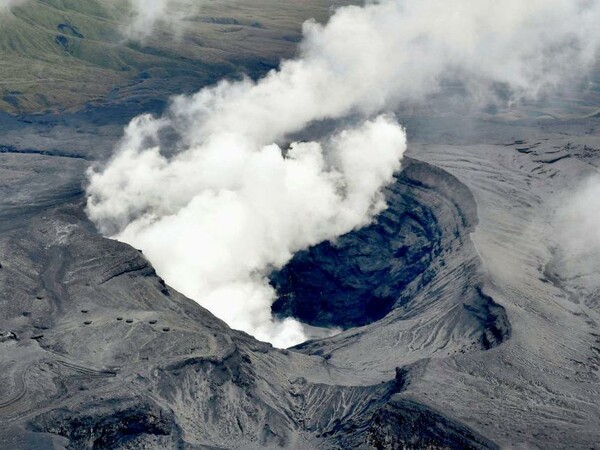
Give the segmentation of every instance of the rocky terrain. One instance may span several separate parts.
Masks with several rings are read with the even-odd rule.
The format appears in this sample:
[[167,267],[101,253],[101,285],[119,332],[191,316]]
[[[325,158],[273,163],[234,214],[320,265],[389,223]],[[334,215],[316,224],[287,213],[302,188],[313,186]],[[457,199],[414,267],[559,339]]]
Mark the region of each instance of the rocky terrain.
[[[492,448],[596,448],[600,418],[598,410],[599,331],[596,304],[578,300],[578,290],[562,279],[574,279],[555,263],[551,279],[546,266],[553,261],[552,217],[556,193],[577,175],[596,170],[598,141],[595,118],[556,126],[561,133],[547,131],[546,126],[487,124],[489,132],[477,142],[436,143],[438,135],[415,139],[402,172],[387,192],[389,207],[373,225],[300,254],[273,278],[282,295],[274,310],[320,325],[338,325],[348,330],[332,338],[305,343],[291,350],[279,350],[232,330],[195,303],[165,285],[140,251],[99,236],[83,213],[82,177],[91,155],[83,147],[80,154],[23,151],[6,146],[0,156],[2,174],[0,223],[2,316],[0,323],[2,448]],[[568,135],[585,123],[592,133],[577,137]]]
[[[527,107],[520,117],[406,117],[410,132],[408,153],[394,183],[386,189],[387,209],[369,226],[302,252],[269,278],[280,294],[272,312],[281,317],[295,317],[310,325],[342,328],[339,335],[280,350],[229,327],[205,309],[166,285],[140,250],[100,236],[85,215],[85,171],[93,163],[107,159],[129,118],[151,106],[159,110],[175,86],[158,80],[140,100],[130,91],[78,107],[61,97],[66,112],[16,116],[6,113],[40,106],[25,92],[17,102],[3,100],[0,124],[0,449],[245,449],[274,448],[319,449],[600,449],[600,308],[596,252],[572,262],[557,237],[556,212],[581,179],[598,172],[600,161],[600,116],[590,113],[597,88],[583,100],[560,101],[565,117],[540,116]],[[67,46],[90,34],[86,26],[62,21],[48,36],[67,35]],[[42,1],[49,9],[74,8],[74,2]],[[293,50],[278,34],[276,56]],[[239,25],[212,21],[209,26]]]

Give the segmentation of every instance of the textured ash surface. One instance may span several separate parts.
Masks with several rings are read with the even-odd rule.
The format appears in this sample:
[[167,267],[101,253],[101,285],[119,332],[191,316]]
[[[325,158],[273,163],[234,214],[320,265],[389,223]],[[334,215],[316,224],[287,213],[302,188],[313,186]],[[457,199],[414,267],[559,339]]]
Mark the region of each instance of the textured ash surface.
[[[600,311],[597,258],[568,263],[561,250],[552,221],[563,196],[585,176],[597,172],[600,161],[600,118],[597,114],[569,120],[511,121],[447,117],[405,117],[411,145],[402,171],[387,192],[389,207],[371,226],[298,254],[289,265],[271,276],[281,295],[273,310],[281,316],[296,316],[314,325],[341,326],[347,330],[334,337],[281,351],[228,327],[209,312],[165,285],[139,250],[100,237],[83,213],[85,169],[93,162],[107,158],[128,119],[139,112],[160,110],[165,100],[148,94],[143,100],[124,98],[68,114],[13,117],[0,112],[0,449],[103,448],[128,449],[251,449],[255,448],[336,449],[496,449],[596,449],[600,440]],[[587,110],[596,106],[598,89],[584,99],[563,99],[558,103],[574,117],[582,103]]]
[[[139,251],[99,236],[83,214],[82,179],[93,150],[82,146],[77,155],[23,152],[8,148],[0,155],[1,189],[0,212],[0,330],[0,389],[0,448],[499,448],[596,448],[600,426],[598,308],[588,302],[573,302],[578,295],[573,273],[560,273],[561,265],[554,261],[555,281],[548,281],[546,264],[555,260],[551,216],[557,202],[554,194],[596,168],[600,144],[596,119],[585,119],[590,134],[579,133],[581,122],[556,124],[556,132],[540,126],[486,123],[487,133],[477,139],[447,136],[442,140],[438,134],[415,136],[403,171],[387,193],[390,207],[372,226],[302,253],[273,279],[286,280],[285,274],[295,274],[294,283],[282,285],[284,311],[314,315],[306,319],[316,324],[360,325],[330,339],[304,344],[288,351],[278,350],[229,328],[198,305],[165,286]],[[368,292],[386,301],[385,317],[357,323],[371,300]],[[335,312],[336,323],[325,311]]]

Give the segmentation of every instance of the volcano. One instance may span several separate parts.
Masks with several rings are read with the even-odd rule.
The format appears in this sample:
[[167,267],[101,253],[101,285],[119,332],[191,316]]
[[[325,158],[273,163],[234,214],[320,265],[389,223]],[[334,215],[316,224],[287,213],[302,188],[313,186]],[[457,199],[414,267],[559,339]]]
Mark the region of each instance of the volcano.
[[[336,330],[283,350],[232,327],[197,302],[176,291],[143,250],[102,235],[87,212],[90,167],[107,166],[129,120],[145,112],[163,113],[173,95],[192,92],[225,76],[234,81],[241,72],[251,79],[269,75],[282,58],[292,57],[301,38],[301,23],[312,17],[325,21],[333,3],[323,0],[300,2],[260,0],[212,3],[185,20],[190,30],[178,38],[163,39],[172,30],[165,25],[142,43],[124,40],[119,17],[127,7],[117,2],[43,0],[15,5],[0,23],[0,107],[0,449],[499,449],[600,448],[600,242],[584,224],[596,212],[593,194],[578,202],[583,180],[595,180],[600,166],[600,65],[593,65],[587,82],[539,99],[481,110],[454,104],[462,89],[446,86],[419,105],[402,104],[395,115],[406,129],[409,142],[400,167],[380,193],[386,204],[368,223],[298,251],[280,266],[270,267],[265,278],[276,294],[270,311],[275,321],[295,320],[309,328]],[[301,132],[313,139],[341,126],[338,121],[312,123]],[[180,129],[161,129],[160,141],[175,143],[163,152],[177,154]],[[42,78],[30,79],[36,66]]]

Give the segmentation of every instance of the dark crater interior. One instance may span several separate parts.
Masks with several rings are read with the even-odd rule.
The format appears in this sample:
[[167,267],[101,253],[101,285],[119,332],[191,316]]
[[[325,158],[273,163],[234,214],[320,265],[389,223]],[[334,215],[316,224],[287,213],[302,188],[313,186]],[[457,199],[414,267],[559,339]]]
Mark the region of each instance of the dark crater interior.
[[388,207],[371,226],[344,235],[335,242],[326,242],[299,253],[281,270],[271,274],[270,282],[277,289],[278,299],[271,308],[278,317],[293,317],[314,326],[351,328],[368,324],[383,318],[392,310],[408,303],[416,289],[422,288],[436,275],[439,265],[432,262],[441,258],[472,231],[477,223],[476,204],[469,190],[449,173],[420,161],[405,158],[402,171],[396,176],[396,182],[386,190]]

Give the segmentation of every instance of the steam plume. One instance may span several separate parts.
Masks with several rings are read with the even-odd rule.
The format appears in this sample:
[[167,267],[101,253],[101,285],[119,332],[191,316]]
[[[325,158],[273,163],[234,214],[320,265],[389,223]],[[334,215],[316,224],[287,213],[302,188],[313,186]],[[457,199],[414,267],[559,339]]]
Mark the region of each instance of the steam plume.
[[128,36],[132,38],[145,38],[151,34],[157,21],[164,17],[167,11],[168,0],[130,0],[132,10],[133,20],[126,29]]
[[569,197],[564,200],[562,207],[558,210],[556,224],[562,249],[565,253],[565,258],[574,261],[578,261],[587,265],[594,264],[596,269],[600,268],[600,261],[598,257],[600,253],[600,209],[600,176],[596,175],[588,178],[576,189],[569,192]]
[[131,9],[131,16],[127,22],[123,24],[123,29],[126,37],[132,40],[143,41],[154,33],[157,26],[160,24],[168,28],[177,35],[180,35],[185,24],[186,17],[191,16],[202,5],[203,0],[127,0]]
[[6,12],[10,11],[13,7],[18,6],[25,3],[28,0],[0,0],[0,14],[4,12]]
[[[176,97],[164,117],[141,116],[131,122],[117,154],[103,170],[90,172],[88,214],[102,232],[141,248],[171,285],[200,302],[231,325],[283,347],[307,339],[300,323],[290,320],[281,323],[271,318],[270,306],[276,295],[265,280],[267,272],[286,263],[296,251],[365,225],[385,207],[381,190],[392,181],[405,149],[405,134],[388,113],[403,102],[419,102],[438,92],[443,81],[460,81],[474,100],[488,100],[499,85],[510,92],[511,100],[534,96],[571,78],[572,66],[582,71],[593,63],[599,39],[599,1],[555,0],[390,0],[339,9],[325,26],[307,21],[298,59],[287,61],[259,81],[222,82],[190,97]],[[363,117],[362,124],[335,133],[319,142],[298,142],[282,148],[277,144],[314,122],[326,119],[342,119],[351,115]],[[164,130],[177,133],[176,153],[170,157],[161,138]]]

